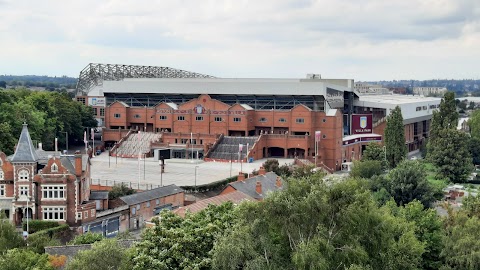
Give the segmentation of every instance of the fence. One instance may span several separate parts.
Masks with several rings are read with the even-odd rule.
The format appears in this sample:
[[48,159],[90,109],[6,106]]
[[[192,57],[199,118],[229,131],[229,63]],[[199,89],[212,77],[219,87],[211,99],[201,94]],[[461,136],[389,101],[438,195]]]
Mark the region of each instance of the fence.
[[111,190],[111,188],[115,185],[119,185],[124,184],[130,188],[138,190],[148,190],[161,187],[161,185],[133,182],[128,182],[113,180],[92,179],[91,184],[92,185],[91,189],[94,190]]

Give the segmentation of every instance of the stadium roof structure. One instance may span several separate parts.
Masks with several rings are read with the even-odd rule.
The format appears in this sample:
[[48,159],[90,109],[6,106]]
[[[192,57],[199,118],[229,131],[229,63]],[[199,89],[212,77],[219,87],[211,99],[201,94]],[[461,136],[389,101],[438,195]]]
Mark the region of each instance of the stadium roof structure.
[[76,95],[88,93],[93,86],[100,85],[102,84],[104,80],[113,81],[118,81],[127,78],[215,78],[212,76],[193,72],[167,67],[150,66],[130,65],[112,64],[90,63],[81,71],[79,77],[76,88]]

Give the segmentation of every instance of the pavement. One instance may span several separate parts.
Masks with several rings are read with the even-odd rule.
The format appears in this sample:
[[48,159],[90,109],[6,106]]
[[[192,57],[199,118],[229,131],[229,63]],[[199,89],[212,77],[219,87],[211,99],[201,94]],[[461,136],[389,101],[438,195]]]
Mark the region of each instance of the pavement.
[[[104,152],[100,155],[96,156],[91,159],[91,177],[93,180],[123,182],[135,184],[140,182],[141,185],[145,184],[164,185],[175,184],[179,186],[190,186],[206,184],[218,181],[238,174],[241,168],[244,173],[251,173],[254,169],[258,170],[267,159],[257,160],[251,163],[246,163],[210,162],[205,162],[201,160],[171,159],[165,160],[165,172],[161,175],[159,163],[153,157],[139,160],[135,158],[120,158],[110,157]],[[280,165],[293,163],[294,159],[278,159]]]

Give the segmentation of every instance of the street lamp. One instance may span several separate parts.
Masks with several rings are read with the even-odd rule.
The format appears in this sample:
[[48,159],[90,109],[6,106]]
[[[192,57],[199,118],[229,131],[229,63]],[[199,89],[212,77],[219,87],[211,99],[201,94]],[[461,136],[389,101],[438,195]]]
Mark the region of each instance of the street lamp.
[[[197,168],[200,166],[195,166],[195,179],[194,177],[195,181],[194,184],[195,190],[195,194],[197,191]],[[195,197],[195,202],[196,200],[196,195]]]

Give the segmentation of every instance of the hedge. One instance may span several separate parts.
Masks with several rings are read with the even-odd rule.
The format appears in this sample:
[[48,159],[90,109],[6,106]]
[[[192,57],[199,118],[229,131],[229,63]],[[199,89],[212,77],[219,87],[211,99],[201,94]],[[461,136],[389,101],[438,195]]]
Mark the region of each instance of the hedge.
[[56,227],[51,228],[39,231],[38,231],[35,233],[31,236],[36,235],[38,236],[44,234],[49,236],[50,238],[59,233],[66,231],[68,231],[70,228],[68,224],[63,224]]
[[[181,186],[182,189],[187,193],[193,193],[194,191],[199,192],[204,192],[214,190],[222,189],[230,183],[233,182],[237,181],[237,175],[225,179],[207,184],[200,185],[194,186]],[[248,174],[244,174],[246,179],[248,176]]]
[[[28,224],[29,229],[29,233],[34,233],[43,230],[51,228],[58,227],[59,225],[59,223],[55,221],[35,220],[29,220]],[[22,226],[24,231],[26,231],[27,227],[27,223],[25,222],[23,222]]]

